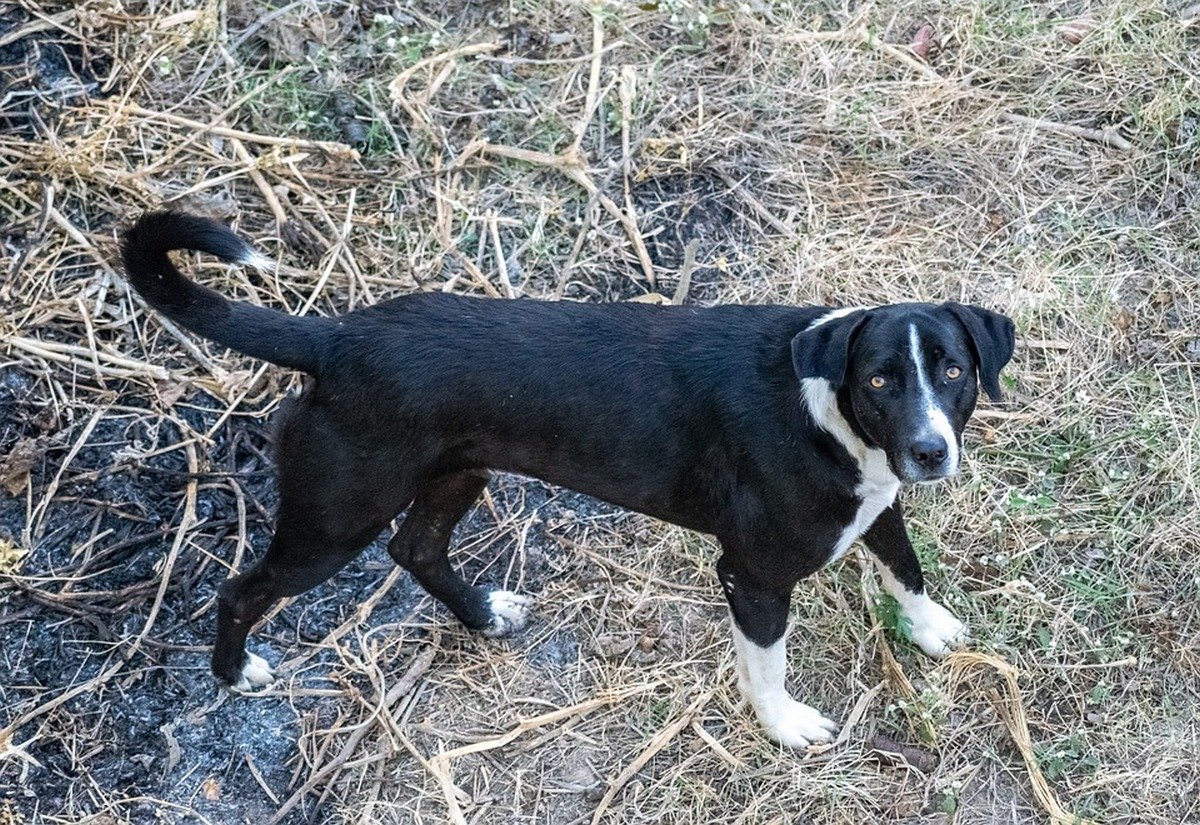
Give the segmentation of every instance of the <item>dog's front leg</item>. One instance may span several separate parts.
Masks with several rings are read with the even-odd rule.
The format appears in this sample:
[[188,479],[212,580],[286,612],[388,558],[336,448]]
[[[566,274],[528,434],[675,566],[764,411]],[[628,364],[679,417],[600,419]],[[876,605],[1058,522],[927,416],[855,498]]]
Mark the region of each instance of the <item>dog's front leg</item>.
[[786,663],[786,633],[791,587],[779,589],[760,586],[723,555],[716,566],[732,615],[732,633],[737,656],[738,684],[743,695],[753,709],[769,738],[781,744],[796,748],[804,748],[813,743],[829,741],[839,727],[815,709],[792,699],[785,687]]
[[944,607],[930,598],[925,590],[922,570],[905,528],[901,506],[898,500],[879,516],[862,538],[876,559],[884,589],[898,602],[901,612],[911,625],[912,640],[930,657],[940,658],[965,642],[968,637],[966,626]]

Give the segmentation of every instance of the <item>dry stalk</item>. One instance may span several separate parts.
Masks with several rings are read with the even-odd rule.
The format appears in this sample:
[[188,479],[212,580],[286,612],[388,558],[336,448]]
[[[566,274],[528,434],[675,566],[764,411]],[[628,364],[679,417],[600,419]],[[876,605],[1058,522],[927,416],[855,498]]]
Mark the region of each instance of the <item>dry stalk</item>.
[[452,68],[454,61],[466,57],[494,52],[502,46],[494,41],[468,45],[422,59],[398,74],[389,85],[389,92],[392,100],[403,108],[418,128],[425,131],[429,131],[429,120],[420,110],[419,105],[427,103],[445,79],[445,75],[427,88],[417,104],[411,103],[406,94],[406,86],[416,73],[433,67],[440,63],[445,63],[447,69]]
[[710,690],[698,696],[677,719],[657,733],[642,751],[610,784],[608,789],[598,804],[591,819],[592,825],[598,825],[614,799],[637,772],[680,733],[683,729],[692,723],[695,717],[711,700],[716,691]]
[[386,714],[403,697],[412,691],[428,669],[439,648],[436,642],[428,645],[416,656],[406,672],[385,694],[373,714],[356,728],[346,741],[336,757],[312,771],[304,784],[283,803],[269,821],[270,825],[280,822],[310,792],[328,778],[328,784],[332,784],[341,770],[345,767],[363,739],[375,728],[375,723],[382,714]]
[[112,103],[101,101],[94,104],[108,108],[115,116],[128,115],[161,121],[205,133],[236,139],[250,143],[320,151],[332,156],[351,160],[359,158],[357,150],[347,144],[328,141],[318,141],[262,135],[195,120],[166,112],[156,111],[133,104]]
[[632,211],[626,213],[610,198],[599,190],[586,171],[583,156],[571,150],[557,155],[488,143],[484,143],[478,149],[483,152],[557,170],[573,181],[599,201],[608,213],[620,222],[634,248],[647,281],[651,288],[656,287],[656,278],[651,260],[637,225],[636,216]]
[[1002,117],[1006,120],[1015,124],[1028,126],[1032,129],[1083,139],[1103,144],[1122,151],[1130,151],[1134,148],[1132,144],[1121,136],[1116,130],[1111,128],[1103,129],[1086,128],[1068,124],[1059,123],[1040,118],[1034,118],[1012,113],[1005,113]]
[[1018,682],[1018,671],[1011,664],[995,655],[971,651],[960,651],[952,654],[946,661],[952,680],[951,690],[956,690],[969,680],[976,681],[989,669],[1001,676],[1003,689],[1001,693],[992,692],[991,697],[1024,761],[1035,796],[1049,816],[1053,825],[1098,825],[1095,821],[1077,816],[1064,808],[1044,776],[1035,753],[1021,691]]

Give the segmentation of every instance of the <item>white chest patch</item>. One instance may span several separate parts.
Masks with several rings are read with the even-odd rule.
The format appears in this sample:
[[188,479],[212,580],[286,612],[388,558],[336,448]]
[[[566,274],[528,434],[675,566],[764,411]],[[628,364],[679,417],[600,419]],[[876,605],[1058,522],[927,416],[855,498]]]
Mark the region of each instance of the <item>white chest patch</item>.
[[847,450],[858,466],[861,478],[855,492],[861,501],[853,520],[846,526],[832,549],[827,563],[840,558],[850,547],[873,523],[878,516],[894,502],[900,487],[900,480],[891,472],[884,450],[869,447],[856,435],[838,409],[835,392],[829,382],[820,378],[807,378],[802,380],[802,391],[811,416],[816,424],[827,431]]

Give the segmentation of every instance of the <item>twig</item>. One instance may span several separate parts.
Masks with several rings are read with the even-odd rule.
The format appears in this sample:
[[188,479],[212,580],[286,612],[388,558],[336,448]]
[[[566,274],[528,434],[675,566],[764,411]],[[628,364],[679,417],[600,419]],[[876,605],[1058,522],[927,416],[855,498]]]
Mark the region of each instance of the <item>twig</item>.
[[401,740],[442,787],[453,821],[457,823],[466,823],[455,796],[462,793],[452,781],[453,760],[466,755],[488,751],[505,746],[527,732],[611,705],[656,687],[657,682],[595,698],[563,708],[557,709],[523,721],[503,735],[473,743],[440,753],[427,760],[402,736]]
[[[10,346],[38,356],[63,363],[86,363],[97,373],[115,374],[119,377],[143,377],[159,380],[168,380],[174,377],[171,371],[159,366],[138,361],[97,349],[53,341],[45,341],[14,335],[5,335],[0,341]],[[103,361],[114,368],[107,370],[98,361]]]
[[678,284],[672,298],[671,303],[680,306],[686,298],[690,287],[690,281],[692,273],[696,267],[695,258],[699,240],[694,238],[687,243],[684,249],[684,259],[680,267]]
[[[487,42],[468,45],[422,59],[398,74],[389,85],[389,92],[392,100],[403,108],[417,127],[424,131],[430,130],[428,120],[408,99],[405,94],[407,83],[417,72],[444,61],[453,61],[459,58],[497,51],[502,45],[497,42]],[[444,81],[444,78],[431,85],[426,95],[426,103],[437,85]]]
[[507,733],[497,737],[459,747],[436,755],[429,760],[434,763],[447,763],[462,756],[491,750],[508,744],[527,732],[568,718],[577,714],[586,713],[601,707],[614,704],[655,687],[658,683],[633,687],[607,695],[593,698],[580,703],[551,711],[521,722]]
[[743,762],[731,753],[703,727],[699,720],[693,720],[691,726],[694,733],[703,741],[724,761],[732,768],[736,770],[743,767]]
[[[187,533],[196,522],[196,509],[198,461],[194,443],[185,445],[190,477],[186,485],[184,513],[176,533],[175,539],[162,567],[159,586],[147,620],[126,655],[126,661],[140,646],[154,625],[170,582],[170,577]],[[184,422],[174,419],[181,432],[186,430]]]
[[49,484],[37,506],[33,509],[27,525],[24,537],[25,547],[32,549],[35,541],[40,540],[44,529],[43,521],[48,508],[67,469],[80,451],[106,411],[105,406],[98,406],[86,424]]
[[297,138],[268,136],[202,122],[166,112],[155,111],[133,104],[113,105],[100,101],[96,105],[106,106],[115,113],[121,113],[160,120],[176,125],[224,137],[237,139],[251,143],[317,150],[333,156],[349,159],[357,159],[360,155],[354,148],[345,143],[326,141],[316,141]]
[[863,718],[873,702],[887,685],[886,681],[881,681],[874,687],[861,694],[848,715],[839,734],[833,742],[824,745],[810,746],[809,753],[818,754],[839,747],[848,741],[853,730]]
[[788,235],[791,231],[785,224],[776,217],[755,197],[745,189],[742,182],[735,181],[729,174],[720,168],[716,168],[715,172],[733,193],[743,200],[760,218],[769,224],[782,235]]
[[58,14],[31,21],[19,27],[0,36],[0,47],[4,47],[25,37],[43,31],[56,28],[71,33],[69,29],[65,29],[65,23],[76,16],[76,10],[72,9]]
[[575,153],[580,153],[581,145],[598,103],[598,91],[603,50],[603,30],[602,19],[598,8],[594,6],[590,8],[593,27],[593,44],[588,86],[586,95],[584,111],[575,129],[575,137],[571,150]]
[[506,297],[515,298],[518,294],[511,283],[508,272],[507,264],[499,236],[497,219],[495,213],[490,213],[487,219],[488,230],[493,244],[498,274],[504,289]]
[[278,798],[267,783],[261,772],[248,751],[244,756],[245,761],[252,775],[260,787],[271,800],[274,804],[279,805],[280,803]]
[[919,59],[910,51],[880,40],[873,40],[869,35],[864,35],[865,40],[914,71],[931,80],[943,80],[936,70]]
[[334,647],[338,640],[353,628],[366,622],[378,604],[388,593],[404,572],[398,565],[393,569],[370,597],[359,605],[352,616],[328,634],[307,652],[298,654],[292,658],[285,661],[280,667],[281,672],[296,672],[298,668],[318,653],[321,649]]
[[1107,145],[1122,151],[1129,151],[1134,148],[1132,144],[1121,136],[1115,129],[1095,129],[1059,123],[1043,119],[1033,118],[1012,113],[1005,113],[1001,118],[1016,124],[1029,126],[1034,129],[1087,140]]
[[554,532],[547,532],[546,537],[576,552],[581,553],[593,561],[599,566],[613,570],[634,580],[647,582],[666,590],[674,590],[692,593],[713,593],[713,587],[684,584],[680,582],[665,580],[622,564],[605,555],[596,552],[584,543],[574,541],[567,537]]
[[307,781],[280,807],[269,821],[269,825],[280,822],[304,797],[328,776],[332,782],[363,739],[375,728],[373,722],[395,705],[397,701],[410,692],[428,669],[438,649],[437,645],[429,644],[419,653],[401,679],[387,691],[375,712],[350,735],[336,757],[311,774]]
[[485,143],[480,146],[480,150],[486,153],[517,160],[558,170],[597,199],[606,210],[621,223],[636,253],[647,281],[653,289],[656,285],[656,278],[651,260],[637,225],[636,217],[631,208],[628,214],[598,188],[585,170],[582,156],[571,149],[559,155],[555,155],[496,144]]
[[416,747],[402,729],[398,730],[395,735],[403,745],[424,769],[438,781],[446,801],[451,821],[458,825],[466,825],[466,821],[457,798],[469,799],[468,795],[455,785],[450,779],[448,769],[444,766],[432,764]]
[[699,696],[676,721],[655,735],[647,746],[620,774],[612,783],[600,801],[591,819],[592,825],[597,825],[615,797],[630,779],[655,755],[665,747],[682,730],[690,724],[695,716],[711,699],[715,691],[709,690]]

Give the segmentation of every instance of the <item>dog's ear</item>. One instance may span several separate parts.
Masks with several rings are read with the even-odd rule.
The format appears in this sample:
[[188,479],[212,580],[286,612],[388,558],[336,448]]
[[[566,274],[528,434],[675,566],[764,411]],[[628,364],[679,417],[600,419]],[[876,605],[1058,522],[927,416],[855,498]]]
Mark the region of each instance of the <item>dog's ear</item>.
[[850,347],[854,337],[865,321],[868,313],[864,310],[856,310],[811,326],[793,337],[791,345],[794,370],[798,378],[822,378],[828,381],[836,391],[844,382]]
[[1001,314],[978,307],[947,302],[942,306],[953,315],[965,329],[976,360],[981,385],[991,399],[996,402],[1002,397],[998,374],[1013,356],[1015,342],[1015,328],[1012,320]]

